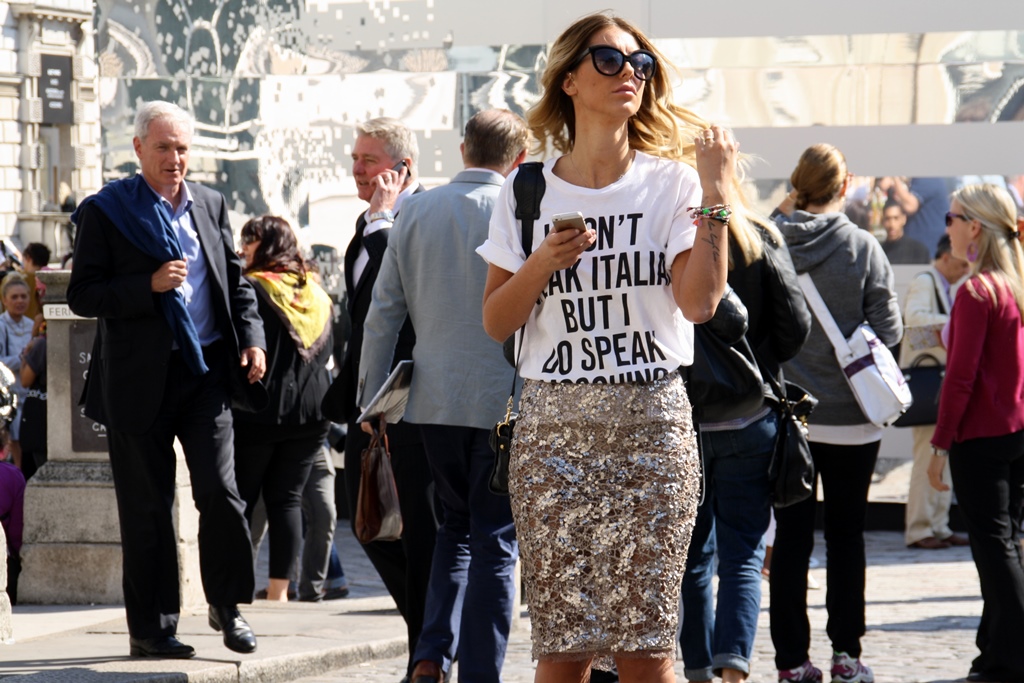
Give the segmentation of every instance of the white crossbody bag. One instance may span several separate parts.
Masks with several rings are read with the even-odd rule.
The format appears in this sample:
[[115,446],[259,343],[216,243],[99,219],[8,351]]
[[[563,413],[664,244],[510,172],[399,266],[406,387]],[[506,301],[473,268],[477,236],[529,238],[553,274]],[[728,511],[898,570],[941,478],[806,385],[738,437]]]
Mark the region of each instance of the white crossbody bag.
[[913,400],[909,385],[905,382],[903,374],[891,352],[879,339],[867,322],[862,323],[848,339],[844,338],[808,273],[799,275],[798,280],[807,302],[834,348],[835,355],[853,394],[864,414],[870,422],[880,427],[888,426],[910,407]]

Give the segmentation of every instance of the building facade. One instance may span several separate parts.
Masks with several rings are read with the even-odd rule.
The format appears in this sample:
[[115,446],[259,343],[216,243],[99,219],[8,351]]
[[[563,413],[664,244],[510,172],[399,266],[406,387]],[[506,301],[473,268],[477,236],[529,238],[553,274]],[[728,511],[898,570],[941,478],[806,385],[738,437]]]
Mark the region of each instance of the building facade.
[[95,191],[101,186],[100,131],[100,109],[97,97],[95,38],[92,27],[95,8],[92,0],[41,0],[22,2],[0,3],[0,162],[0,237],[11,238],[19,245],[37,241],[47,244],[56,256],[70,249],[67,214],[77,199]]
[[[0,4],[3,32],[0,55],[0,236],[14,236],[22,244],[53,232],[54,209],[136,169],[131,121],[139,102],[160,97],[176,102],[195,114],[198,124],[191,167],[192,178],[213,185],[229,198],[235,222],[269,210],[311,229],[315,241],[344,245],[359,205],[348,169],[355,122],[383,114],[402,119],[420,135],[420,170],[428,184],[444,181],[461,167],[458,148],[463,122],[482,108],[505,107],[523,113],[537,98],[548,45],[570,21],[596,8],[587,1],[495,3],[443,0],[42,0]],[[868,178],[882,176],[1003,177],[1011,183],[1024,173],[1019,144],[1024,138],[1024,17],[1017,0],[982,0],[970,4],[947,0],[866,0],[828,12],[808,0],[730,0],[727,7],[662,0],[630,0],[603,4],[641,26],[679,67],[675,77],[677,100],[710,120],[732,126],[752,160],[748,173],[767,209],[781,190],[801,149],[817,141],[833,142],[846,152],[852,169]]]

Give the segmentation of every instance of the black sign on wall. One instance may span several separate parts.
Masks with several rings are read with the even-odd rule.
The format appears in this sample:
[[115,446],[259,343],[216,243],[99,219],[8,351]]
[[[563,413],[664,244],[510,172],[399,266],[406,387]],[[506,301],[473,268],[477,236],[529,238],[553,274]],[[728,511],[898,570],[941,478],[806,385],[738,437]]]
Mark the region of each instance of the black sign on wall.
[[39,92],[43,105],[43,117],[42,122],[46,124],[73,124],[73,113],[71,96],[72,60],[71,56],[63,56],[42,54],[41,59],[41,75],[39,81]]
[[104,426],[92,420],[84,415],[84,408],[78,402],[84,388],[96,331],[96,320],[71,321],[69,337],[71,383],[71,414],[72,452],[106,452],[108,448],[106,430]]

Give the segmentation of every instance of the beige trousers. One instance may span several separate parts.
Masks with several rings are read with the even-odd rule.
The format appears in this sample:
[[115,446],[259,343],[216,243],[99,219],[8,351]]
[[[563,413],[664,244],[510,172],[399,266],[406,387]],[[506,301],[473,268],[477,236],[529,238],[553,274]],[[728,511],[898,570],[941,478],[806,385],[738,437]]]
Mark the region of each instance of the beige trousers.
[[[939,492],[930,486],[927,471],[932,455],[931,439],[935,429],[934,425],[912,427],[913,437],[913,462],[910,479],[905,519],[905,541],[908,546],[927,537],[933,536],[939,539],[946,539],[953,533],[949,526],[949,514],[952,496],[952,491]],[[947,462],[943,479],[950,484],[949,466]]]

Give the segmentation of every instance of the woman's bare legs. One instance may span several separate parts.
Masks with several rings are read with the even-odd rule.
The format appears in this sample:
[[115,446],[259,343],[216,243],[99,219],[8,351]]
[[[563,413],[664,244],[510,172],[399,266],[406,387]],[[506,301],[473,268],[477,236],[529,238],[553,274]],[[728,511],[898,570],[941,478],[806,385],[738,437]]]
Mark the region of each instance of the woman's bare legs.
[[639,658],[633,657],[615,657],[620,683],[675,683],[676,679],[673,660],[665,655],[660,657]]
[[540,658],[538,662],[535,674],[535,683],[589,683],[590,679],[591,660],[569,661],[554,661],[550,659]]
[[723,668],[721,676],[723,683],[741,683],[746,680],[748,674],[742,672],[736,669],[728,668]]
[[268,582],[267,599],[271,601],[276,601],[287,602],[288,598],[287,594],[289,585],[289,579],[280,579],[270,578]]

